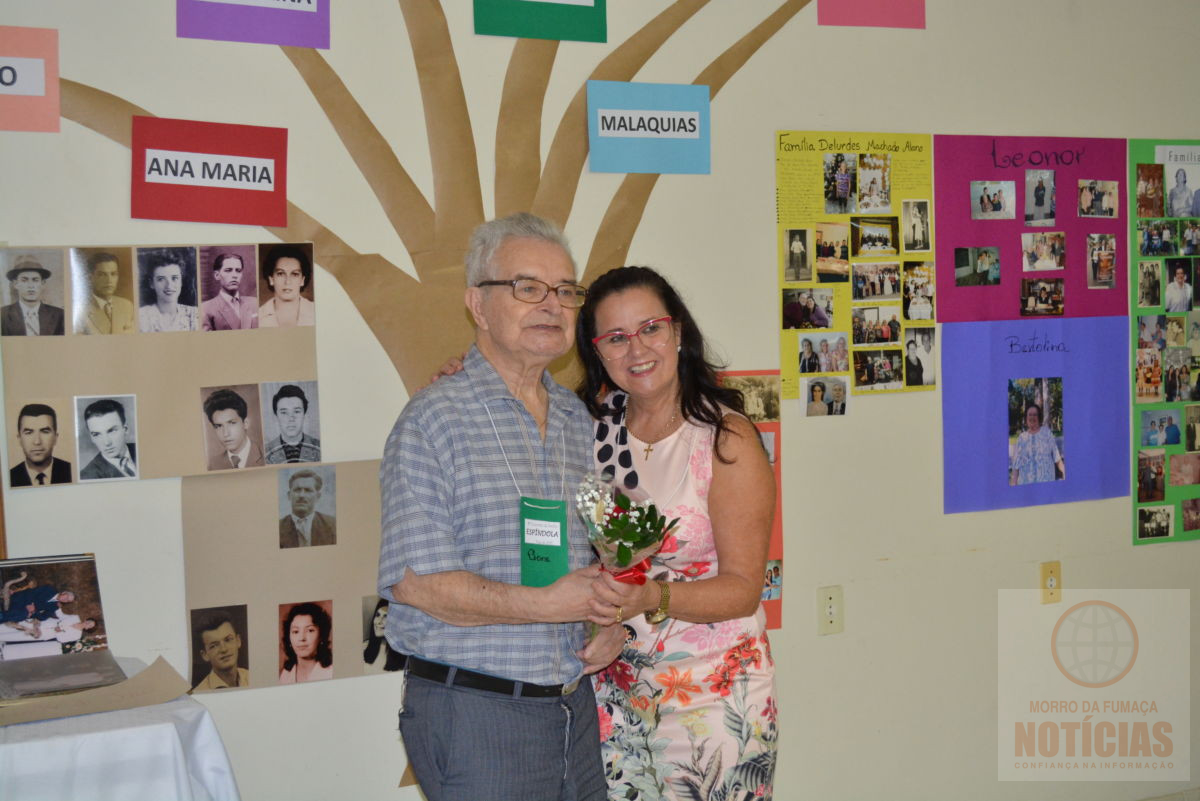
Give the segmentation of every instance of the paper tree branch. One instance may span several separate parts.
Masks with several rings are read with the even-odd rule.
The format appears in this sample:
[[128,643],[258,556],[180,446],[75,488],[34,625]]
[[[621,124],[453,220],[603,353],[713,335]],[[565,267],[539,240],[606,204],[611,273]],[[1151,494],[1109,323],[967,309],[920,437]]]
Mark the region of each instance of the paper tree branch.
[[[588,151],[586,84],[579,89],[561,118],[546,161],[546,166],[531,209],[533,213],[556,221],[563,226],[569,218]],[[604,58],[589,76],[591,80],[629,81],[669,37],[706,4],[708,0],[677,0]]]
[[376,197],[396,232],[409,252],[429,250],[433,245],[434,215],[431,207],[400,162],[390,146],[339,77],[317,49],[282,47],[324,112]]
[[[655,174],[626,175],[611,201],[595,237],[584,275],[584,283],[589,283],[604,270],[625,264],[631,242],[659,176]],[[710,86],[710,100],[768,39],[812,0],[789,0],[746,35],[716,58],[698,75],[693,84]]]
[[532,208],[541,169],[541,124],[545,94],[559,45],[557,40],[521,39],[515,43],[505,78],[497,126],[495,148],[495,216],[500,217]]
[[438,0],[399,0],[413,53],[423,104],[430,155],[433,170],[436,226],[435,247],[441,248],[448,244],[463,248],[471,231],[484,217],[475,143],[461,77],[444,13]]

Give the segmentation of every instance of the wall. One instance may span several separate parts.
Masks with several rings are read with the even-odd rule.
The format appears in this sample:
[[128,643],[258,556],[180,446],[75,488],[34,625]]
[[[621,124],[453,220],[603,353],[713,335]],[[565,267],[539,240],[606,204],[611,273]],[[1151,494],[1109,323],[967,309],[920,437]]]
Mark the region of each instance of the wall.
[[[1130,547],[1128,499],[946,517],[941,514],[940,393],[860,399],[850,417],[811,423],[795,401],[784,409],[786,566],[785,628],[774,636],[783,729],[777,798],[1133,799],[1183,790],[1175,784],[1001,784],[996,781],[996,589],[1033,587],[1041,560],[1061,559],[1068,587],[1200,587],[1196,544]],[[658,266],[683,288],[707,334],[735,369],[767,368],[777,362],[772,132],[779,128],[1146,137],[1195,137],[1200,116],[1185,80],[1200,63],[1194,41],[1200,10],[1187,0],[929,1],[927,31],[817,28],[815,3],[787,24],[724,88],[713,105],[713,174],[660,179],[631,250],[630,261]],[[322,113],[278,48],[175,39],[172,3],[9,0],[3,23],[60,28],[62,75],[112,92],[161,116],[288,127],[291,199],[364,253],[379,252],[406,270],[412,263]],[[94,550],[101,571],[110,635],[118,653],[150,660],[161,654],[182,672],[188,666],[177,480],[160,480],[5,495],[11,556]],[[394,789],[405,762],[395,732],[395,680],[373,677],[204,698],[225,737],[245,798],[416,799],[417,791]],[[130,220],[128,150],[66,121],[60,135],[0,133],[0,241],[26,245],[258,241],[262,229]],[[335,281],[322,271],[319,352],[323,438],[330,460],[375,458],[407,395],[379,346]],[[417,85],[398,5],[384,0],[334,3],[331,61],[426,193],[433,188]],[[472,35],[469,3],[448,1],[448,19],[467,88],[488,209],[499,92],[511,41]],[[637,76],[642,81],[687,82],[773,4],[712,2]],[[546,102],[543,144],[548,143],[565,105],[609,45],[563,44]],[[567,231],[584,257],[619,176],[585,175]],[[814,588],[827,583],[845,586],[846,632],[833,637],[815,637]],[[610,1],[610,41],[621,41],[662,5]]]

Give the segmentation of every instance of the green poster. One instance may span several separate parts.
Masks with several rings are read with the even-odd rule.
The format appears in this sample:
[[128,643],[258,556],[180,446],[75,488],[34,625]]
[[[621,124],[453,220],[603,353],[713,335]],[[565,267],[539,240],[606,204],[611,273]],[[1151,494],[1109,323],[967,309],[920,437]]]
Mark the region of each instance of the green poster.
[[606,11],[606,0],[475,0],[475,30],[476,34],[529,38],[599,42],[607,42]]
[[1133,438],[1133,544],[1200,539],[1200,289],[1200,191],[1200,140],[1142,140],[1129,140],[1130,229]]

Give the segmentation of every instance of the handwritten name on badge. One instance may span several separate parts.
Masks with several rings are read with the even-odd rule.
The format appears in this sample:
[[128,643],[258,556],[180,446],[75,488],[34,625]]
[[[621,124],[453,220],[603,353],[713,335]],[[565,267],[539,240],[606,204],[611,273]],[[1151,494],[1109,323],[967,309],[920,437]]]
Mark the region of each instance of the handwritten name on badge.
[[560,527],[558,523],[528,519],[525,522],[525,538],[527,543],[538,545],[557,546],[561,543],[560,532]]
[[256,190],[269,192],[275,190],[275,163],[273,159],[152,149],[146,149],[144,180],[149,183],[157,183]]
[[45,59],[4,56],[0,56],[0,95],[45,96]]
[[318,11],[319,0],[203,0],[201,1],[217,4],[246,6],[314,12]]
[[696,111],[662,111],[597,109],[599,123],[598,130],[600,137],[687,139],[700,139],[700,114]]

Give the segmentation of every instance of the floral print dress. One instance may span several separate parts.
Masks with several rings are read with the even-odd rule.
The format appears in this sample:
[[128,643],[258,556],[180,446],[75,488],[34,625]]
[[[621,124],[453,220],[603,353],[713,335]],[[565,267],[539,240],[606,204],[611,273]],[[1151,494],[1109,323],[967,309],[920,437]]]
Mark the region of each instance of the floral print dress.
[[[692,801],[743,801],[772,798],[777,732],[772,663],[762,606],[750,617],[709,624],[688,623],[669,618],[654,626],[640,616],[625,623],[628,638],[620,658],[595,677],[603,756],[610,801],[681,799]],[[706,497],[712,477],[713,429],[687,422],[669,437],[655,444],[647,458],[644,445],[628,435],[623,423],[623,398],[618,395],[609,402],[617,407],[614,416],[597,424],[596,460],[599,468],[614,464],[617,483],[636,484],[649,493],[668,519],[679,517],[679,522],[652,563],[650,578],[674,582],[704,579],[717,573],[718,565]]]

